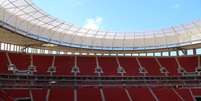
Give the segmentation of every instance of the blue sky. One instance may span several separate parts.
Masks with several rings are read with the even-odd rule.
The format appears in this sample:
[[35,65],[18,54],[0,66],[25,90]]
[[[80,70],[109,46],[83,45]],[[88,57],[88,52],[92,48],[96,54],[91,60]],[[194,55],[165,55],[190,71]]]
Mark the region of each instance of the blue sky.
[[136,31],[153,30],[177,25],[182,24],[189,23],[195,19],[201,19],[201,0],[33,0],[33,2],[49,14],[54,16],[67,22],[73,23],[79,26],[96,29],[101,29],[111,31],[118,31],[129,32]]

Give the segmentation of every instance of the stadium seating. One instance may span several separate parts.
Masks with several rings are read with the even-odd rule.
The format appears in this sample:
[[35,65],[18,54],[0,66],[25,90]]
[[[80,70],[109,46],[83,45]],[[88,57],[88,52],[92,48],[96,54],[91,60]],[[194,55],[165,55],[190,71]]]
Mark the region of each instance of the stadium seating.
[[8,68],[8,64],[9,64],[7,60],[5,52],[0,52],[0,73],[9,73]]
[[0,92],[0,101],[14,101],[14,100],[11,96],[7,94],[8,93],[2,90]]
[[30,98],[29,90],[24,90],[22,89],[18,90],[20,89],[16,89],[12,90],[5,90],[5,91],[8,95],[14,99],[25,98]]
[[[94,76],[98,74],[95,73],[95,69],[98,65],[102,68],[103,72],[102,76],[115,76],[119,75],[117,72],[117,68],[120,66],[125,69],[126,73],[121,76],[144,76],[139,71],[140,66],[144,67],[148,71],[147,76],[165,76],[161,73],[160,68],[161,66],[166,68],[170,74],[166,76],[171,76],[180,75],[177,70],[178,64],[182,67],[188,72],[194,72],[198,65],[198,56],[192,56],[170,57],[157,57],[158,63],[154,57],[113,57],[105,56],[96,58],[95,56],[63,56],[41,55],[32,55],[33,59],[32,61],[34,66],[36,66],[37,72],[34,74],[40,74],[51,75],[47,72],[49,67],[52,65],[56,67],[56,72],[52,75],[73,75],[72,70],[73,67],[76,66],[79,68],[80,73],[78,73],[79,76],[86,75],[90,75]],[[187,101],[194,101],[196,96],[201,96],[201,89],[191,88],[179,88],[157,87],[153,88],[145,87],[102,87],[104,97],[106,101],[129,101],[129,97],[134,101],[147,101],[148,98],[151,101],[157,101],[155,100],[164,101],[169,101],[169,99],[174,99],[174,101],[181,101],[184,99]],[[74,89],[69,87],[64,88],[55,88],[49,89],[49,97],[47,89],[34,89],[30,90],[12,89],[0,90],[0,100],[12,101],[17,98],[31,98],[31,94],[34,101],[44,101],[48,98],[51,101],[59,100],[60,101],[74,101]],[[77,95],[77,101],[102,101],[102,96],[99,87],[76,87]],[[16,65],[17,69],[22,70],[27,70],[31,63],[31,54],[13,53],[8,53],[11,62]],[[8,68],[9,61],[6,55],[6,52],[0,52],[0,73],[2,74],[9,73]],[[177,63],[176,58],[177,58],[179,63]],[[140,64],[138,63],[137,59],[139,60]],[[127,88],[128,92],[125,92]]]
[[8,54],[13,65],[14,64],[15,64],[17,68],[17,69],[22,70],[27,70],[29,65],[30,65],[30,55],[23,54],[19,53],[10,53]]
[[155,101],[155,99],[151,93],[148,88],[144,87],[144,88],[139,87],[137,88],[129,88],[128,90],[131,96],[134,101],[147,101],[147,100],[151,101]]
[[145,69],[146,67],[147,73],[148,71],[147,75],[152,76],[162,75],[160,71],[160,67],[159,66],[155,60],[156,59],[152,58],[146,57],[148,58],[138,58],[141,64]]
[[99,64],[101,68],[102,68],[104,73],[102,74],[105,75],[119,75],[117,73],[117,69],[118,65],[115,57],[98,57]]
[[77,64],[79,68],[80,72],[79,74],[82,75],[95,75],[95,69],[97,65],[96,66],[96,61],[95,57],[82,56],[82,57],[77,58]]
[[102,101],[100,93],[99,88],[86,87],[84,88],[78,88],[78,101]]
[[72,56],[56,56],[55,60],[56,72],[55,74],[58,75],[71,75],[71,70],[74,65],[74,57]]
[[50,89],[50,92],[48,100],[49,98],[49,101],[73,101],[74,98],[73,93],[73,88],[69,88],[71,87],[67,88],[54,88]]
[[47,89],[36,89],[38,90],[35,89],[33,90],[31,90],[33,99],[35,101],[45,101],[46,99],[47,93]]
[[192,94],[190,93],[192,92],[191,89],[185,88],[181,89],[176,89],[176,90],[180,96],[184,99],[188,101],[194,101],[194,98]]
[[140,67],[136,60],[136,58],[130,57],[118,57],[119,59],[120,65],[124,68],[126,72],[125,75],[128,76],[138,76],[143,75],[139,73],[139,67]]
[[198,65],[197,60],[198,62],[197,58],[198,59],[196,56],[192,56],[190,57],[179,57],[178,59],[181,66],[182,67],[188,72],[193,72],[196,70],[194,69],[198,67]]
[[180,74],[177,72],[177,70],[178,66],[176,62],[174,57],[162,57],[157,59],[159,60],[159,61],[161,65],[167,69],[169,73],[169,75],[175,76]]
[[174,99],[174,101],[181,101],[184,99],[180,99],[180,96],[179,98],[180,94],[179,96],[174,92],[174,89],[165,87],[156,87],[158,88],[154,88],[153,91],[159,100],[160,101],[169,101],[169,98]]
[[48,71],[49,66],[53,65],[52,64],[53,57],[51,56],[47,56],[43,55],[45,56],[41,55],[33,55],[33,65],[36,66],[37,71],[36,74],[47,74],[45,75],[50,74],[46,71]]
[[113,88],[104,88],[103,92],[104,91],[106,101],[129,101],[128,97],[123,88],[120,88],[117,87]]
[[191,90],[193,91],[192,92],[194,96],[201,96],[201,88],[196,88],[198,89],[195,88]]

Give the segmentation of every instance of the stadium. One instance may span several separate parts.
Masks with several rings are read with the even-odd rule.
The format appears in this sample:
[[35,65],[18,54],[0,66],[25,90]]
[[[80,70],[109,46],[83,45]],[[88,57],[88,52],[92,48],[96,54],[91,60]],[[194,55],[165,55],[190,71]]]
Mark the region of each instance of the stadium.
[[194,19],[191,23],[183,24],[154,31],[134,32],[114,32],[82,27],[63,21],[47,13],[38,6],[31,0],[0,0],[0,101],[201,101],[201,25],[201,20]]

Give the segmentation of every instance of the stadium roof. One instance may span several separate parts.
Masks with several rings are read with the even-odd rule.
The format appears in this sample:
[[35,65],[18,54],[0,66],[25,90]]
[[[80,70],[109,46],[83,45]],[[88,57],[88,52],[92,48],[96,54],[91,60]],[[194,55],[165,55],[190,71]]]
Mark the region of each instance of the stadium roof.
[[88,29],[80,27],[70,23],[67,23],[48,14],[38,7],[30,0],[0,0],[0,20],[1,25],[28,37],[47,42],[66,46],[82,48],[96,49],[107,50],[140,50],[149,49],[166,48],[180,46],[195,44],[201,42],[201,20],[196,20],[191,23],[172,27],[155,31],[141,32],[111,32],[100,30]]

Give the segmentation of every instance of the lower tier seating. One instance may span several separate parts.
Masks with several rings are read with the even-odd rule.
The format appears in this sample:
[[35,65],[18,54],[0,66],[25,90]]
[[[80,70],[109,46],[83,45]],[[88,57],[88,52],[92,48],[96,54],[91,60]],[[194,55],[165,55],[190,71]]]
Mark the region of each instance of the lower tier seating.
[[[100,88],[91,88],[85,87],[87,88],[78,88],[76,94],[76,96],[73,88],[55,88],[49,89],[49,95],[47,89],[39,89],[31,90],[31,94],[26,91],[18,90],[1,90],[0,95],[0,101],[14,101],[17,99],[24,99],[22,98],[29,99],[33,98],[33,101],[46,101],[48,98],[48,101],[75,101],[75,95],[77,100],[78,101],[131,101],[159,101],[171,101],[169,100],[176,101],[194,101],[195,97],[197,97],[201,96],[201,90],[199,89],[194,89],[190,90],[185,88],[177,89],[163,87],[161,88],[150,88],[146,87],[136,88],[125,88],[127,89],[116,87],[111,87],[103,88],[103,95],[101,95],[101,93]],[[126,94],[126,90],[129,91]]]
[[123,88],[117,88],[119,87],[112,88],[108,87],[110,88],[105,88],[103,89],[106,101],[129,101],[129,100],[128,96]]
[[77,101],[102,101],[100,91],[98,88],[85,87],[87,88],[78,88],[77,91]]

